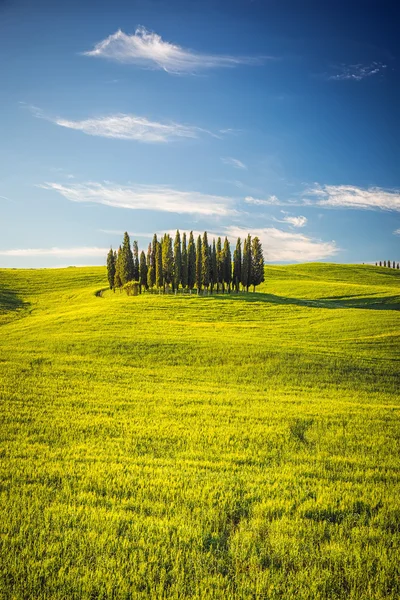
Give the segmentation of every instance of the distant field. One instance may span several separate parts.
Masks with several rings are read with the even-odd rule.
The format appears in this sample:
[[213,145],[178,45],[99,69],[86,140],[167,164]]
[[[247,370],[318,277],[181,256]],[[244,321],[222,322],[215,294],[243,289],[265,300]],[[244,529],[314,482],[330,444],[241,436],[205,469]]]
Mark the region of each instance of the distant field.
[[74,268],[55,270],[0,270],[0,396],[2,404],[0,432],[1,479],[0,598],[5,600],[212,599],[304,599],[397,600],[400,596],[400,374],[400,270],[363,266],[312,264],[266,268],[266,280],[257,293],[204,297],[143,294],[137,298],[107,291],[100,297],[95,293],[107,286],[105,268]]

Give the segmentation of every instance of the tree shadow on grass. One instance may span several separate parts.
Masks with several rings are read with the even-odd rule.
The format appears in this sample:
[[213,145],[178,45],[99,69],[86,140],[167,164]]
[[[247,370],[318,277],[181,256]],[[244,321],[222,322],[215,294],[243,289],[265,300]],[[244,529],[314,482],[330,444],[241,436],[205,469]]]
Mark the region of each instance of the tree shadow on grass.
[[346,308],[376,310],[400,310],[400,296],[373,297],[351,298],[340,296],[335,296],[310,300],[304,299],[286,297],[270,294],[255,292],[248,293],[229,293],[206,296],[204,299],[209,300],[229,300],[251,302],[258,302],[285,305],[293,305],[314,308],[320,308],[335,309]]
[[19,297],[16,291],[9,289],[0,289],[0,314],[10,313],[16,311],[24,310],[29,309],[30,303],[23,300]]

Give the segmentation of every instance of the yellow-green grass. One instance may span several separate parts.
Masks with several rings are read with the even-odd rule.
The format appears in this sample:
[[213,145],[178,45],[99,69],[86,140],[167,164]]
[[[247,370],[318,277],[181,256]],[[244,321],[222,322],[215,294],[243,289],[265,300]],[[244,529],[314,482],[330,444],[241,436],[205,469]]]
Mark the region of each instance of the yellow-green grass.
[[400,504],[399,347],[400,271],[373,267],[317,264],[266,268],[266,280],[257,293],[205,297],[144,294],[136,298],[109,291],[95,295],[107,285],[105,268],[0,271],[1,498],[0,595],[2,599],[224,599],[399,599]]

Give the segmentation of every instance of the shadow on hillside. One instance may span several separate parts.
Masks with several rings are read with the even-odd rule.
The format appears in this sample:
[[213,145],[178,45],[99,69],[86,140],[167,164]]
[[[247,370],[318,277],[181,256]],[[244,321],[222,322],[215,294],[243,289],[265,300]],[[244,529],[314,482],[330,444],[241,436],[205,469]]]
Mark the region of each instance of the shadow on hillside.
[[240,293],[222,294],[207,296],[203,299],[210,300],[230,300],[250,302],[258,302],[271,303],[285,305],[292,305],[316,308],[325,308],[330,309],[347,308],[377,310],[400,310],[400,296],[374,297],[350,298],[343,296],[334,296],[310,300],[286,297],[271,294],[248,292],[250,293]]
[[23,309],[27,309],[31,304],[22,300],[18,295],[16,291],[9,289],[0,289],[0,312],[4,313],[6,312],[15,311]]

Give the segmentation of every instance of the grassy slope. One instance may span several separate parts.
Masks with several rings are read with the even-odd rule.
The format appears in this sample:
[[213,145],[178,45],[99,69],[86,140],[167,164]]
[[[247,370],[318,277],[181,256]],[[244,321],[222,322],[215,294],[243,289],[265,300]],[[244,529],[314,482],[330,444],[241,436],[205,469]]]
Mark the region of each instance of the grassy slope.
[[106,286],[104,268],[28,271],[0,270],[0,331],[1,459],[1,598],[127,598],[352,598],[399,598],[400,590],[396,553],[400,546],[399,471],[399,342],[400,272],[383,268],[316,264],[266,268],[267,281],[257,294],[200,298],[147,295],[135,298],[109,292],[97,298],[94,291]]

